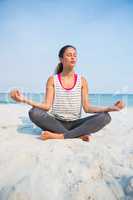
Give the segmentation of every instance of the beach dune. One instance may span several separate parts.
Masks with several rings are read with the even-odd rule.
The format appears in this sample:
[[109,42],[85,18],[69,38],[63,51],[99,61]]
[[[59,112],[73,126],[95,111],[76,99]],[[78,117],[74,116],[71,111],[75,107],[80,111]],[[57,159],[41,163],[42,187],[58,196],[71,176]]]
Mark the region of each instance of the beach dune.
[[0,107],[0,200],[59,200],[126,200],[124,199],[133,200],[133,127],[132,118],[133,108],[126,108],[119,112],[112,112],[111,114],[112,120],[110,124],[98,132],[92,135],[92,140],[88,143],[79,139],[51,140],[43,141],[37,138],[40,135],[41,129],[37,127],[29,120],[28,111],[31,107],[20,104],[1,104]]

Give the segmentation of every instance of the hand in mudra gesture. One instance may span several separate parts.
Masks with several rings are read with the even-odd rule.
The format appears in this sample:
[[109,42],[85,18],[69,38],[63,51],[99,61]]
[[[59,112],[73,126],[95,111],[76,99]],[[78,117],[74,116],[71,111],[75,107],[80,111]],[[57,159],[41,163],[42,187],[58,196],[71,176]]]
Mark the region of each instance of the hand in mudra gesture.
[[125,107],[125,103],[121,100],[120,100],[116,102],[115,105],[117,107],[120,109],[123,109]]
[[26,98],[24,96],[19,90],[15,89],[10,92],[10,97],[14,100],[21,103],[22,102],[23,104]]
[[114,105],[109,107],[108,110],[109,111],[119,111],[125,107],[125,103],[121,100],[117,101]]

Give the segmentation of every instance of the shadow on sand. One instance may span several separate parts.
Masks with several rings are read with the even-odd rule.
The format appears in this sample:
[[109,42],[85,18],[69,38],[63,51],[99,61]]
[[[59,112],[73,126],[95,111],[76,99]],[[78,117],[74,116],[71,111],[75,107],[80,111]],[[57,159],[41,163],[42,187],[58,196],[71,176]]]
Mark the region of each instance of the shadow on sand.
[[39,135],[40,135],[40,134],[42,131],[42,129],[38,127],[34,124],[32,123],[28,117],[21,117],[18,119],[21,119],[22,123],[22,124],[18,126],[17,131],[22,134]]

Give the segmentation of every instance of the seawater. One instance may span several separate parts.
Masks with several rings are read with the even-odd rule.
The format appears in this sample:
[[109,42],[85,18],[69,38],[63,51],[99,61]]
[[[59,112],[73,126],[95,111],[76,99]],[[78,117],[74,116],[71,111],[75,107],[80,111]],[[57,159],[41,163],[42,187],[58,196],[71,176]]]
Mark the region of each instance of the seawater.
[[[92,105],[101,106],[99,105],[104,106],[108,106],[112,105],[118,100],[123,100],[125,103],[127,107],[133,107],[133,94],[90,94],[88,97]],[[23,93],[26,97],[33,100],[33,101],[42,102],[44,98],[44,94],[42,93]],[[9,104],[13,103],[15,104],[16,102],[10,98],[8,93],[0,93],[0,103],[3,104]]]

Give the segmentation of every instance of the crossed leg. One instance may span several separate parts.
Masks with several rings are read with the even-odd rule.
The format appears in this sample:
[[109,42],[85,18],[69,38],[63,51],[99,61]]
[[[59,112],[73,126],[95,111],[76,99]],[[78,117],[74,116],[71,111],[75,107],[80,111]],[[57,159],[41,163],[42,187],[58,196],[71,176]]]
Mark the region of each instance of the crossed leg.
[[109,114],[104,112],[103,113],[99,113],[92,116],[88,116],[88,117],[76,120],[73,121],[70,129],[67,129],[60,121],[49,115],[46,111],[36,108],[31,108],[29,112],[29,116],[32,122],[36,124],[36,125],[44,130],[41,134],[40,139],[46,140],[49,139],[54,139],[79,138],[85,141],[89,141],[91,133],[97,132],[97,131],[101,129],[111,121],[111,118]]

